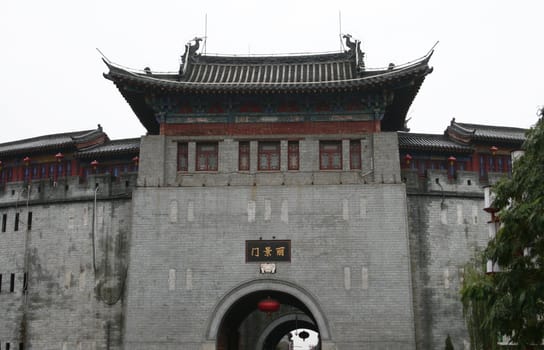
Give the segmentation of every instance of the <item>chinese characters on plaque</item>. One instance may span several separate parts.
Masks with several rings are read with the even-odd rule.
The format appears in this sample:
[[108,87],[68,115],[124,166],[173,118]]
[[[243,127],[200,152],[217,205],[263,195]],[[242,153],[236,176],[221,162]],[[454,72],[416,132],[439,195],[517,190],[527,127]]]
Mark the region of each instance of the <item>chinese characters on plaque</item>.
[[291,240],[246,240],[246,262],[291,262]]

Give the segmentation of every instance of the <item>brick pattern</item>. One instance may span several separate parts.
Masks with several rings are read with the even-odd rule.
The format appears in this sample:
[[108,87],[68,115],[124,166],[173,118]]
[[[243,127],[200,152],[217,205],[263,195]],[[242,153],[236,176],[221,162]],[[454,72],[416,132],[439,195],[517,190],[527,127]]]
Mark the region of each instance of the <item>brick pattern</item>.
[[[244,282],[262,279],[258,264],[245,263],[245,239],[289,239],[292,243],[292,262],[277,264],[276,274],[265,277],[291,282],[310,292],[322,311],[332,337],[324,342],[323,349],[433,349],[442,347],[446,336],[450,334],[456,348],[462,348],[467,340],[458,294],[463,264],[487,242],[486,218],[482,210],[483,198],[476,174],[461,171],[454,180],[441,172],[430,172],[425,181],[399,169],[398,139],[395,133],[341,135],[309,134],[299,137],[300,170],[286,170],[287,135],[275,135],[270,139],[281,140],[281,171],[258,172],[256,155],[259,138],[243,138],[250,142],[250,171],[238,172],[238,138],[219,137],[219,171],[196,174],[194,168],[195,143],[210,137],[178,136],[146,136],[142,139],[137,189],[133,174],[117,182],[106,176],[92,176],[82,185],[75,178],[55,185],[37,180],[29,189],[16,182],[0,190],[0,218],[6,213],[6,232],[0,232],[0,273],[2,277],[0,309],[5,311],[0,321],[0,345],[10,342],[12,350],[23,340],[27,349],[189,349],[214,349],[214,341],[205,337],[213,309],[228,292]],[[362,171],[351,171],[347,163],[338,171],[319,171],[319,140],[336,139],[347,145],[355,137],[361,140]],[[177,144],[180,140],[189,144],[189,172],[177,172]],[[100,187],[97,204],[95,234],[97,273],[93,270],[92,249],[93,196],[96,183]],[[28,273],[28,293],[23,293],[24,272]],[[9,292],[11,273],[15,274],[14,293]],[[29,211],[33,213],[31,231],[26,223]],[[19,212],[19,229],[15,231],[15,214]],[[114,301],[123,293],[122,303],[106,304]]]
[[[68,187],[42,187],[38,193],[36,182],[29,188],[13,185],[14,195],[8,190],[0,194],[0,217],[6,214],[7,219],[6,232],[0,232],[0,273],[2,277],[2,289],[0,293],[0,308],[3,312],[0,321],[0,343],[3,350],[6,342],[10,342],[10,349],[19,349],[19,343],[24,343],[25,349],[121,349],[122,312],[121,303],[106,305],[99,297],[111,301],[120,292],[126,264],[127,241],[130,229],[131,198],[112,200],[114,194],[126,192],[126,183],[114,183],[104,177],[91,177],[92,184],[79,184],[77,177],[69,179]],[[98,270],[97,274],[93,272],[91,235],[94,186],[97,182],[100,187],[96,214],[96,259]],[[11,272],[15,274],[14,293],[9,292]],[[15,213],[19,213],[20,223],[18,232],[14,230]],[[24,273],[28,276],[27,292],[23,293]],[[32,211],[32,225],[30,231],[26,221]],[[26,198],[17,203],[13,198]]]
[[440,349],[449,333],[456,349],[463,349],[468,338],[462,313],[462,307],[459,297],[459,291],[462,284],[463,267],[474,255],[476,250],[484,248],[488,240],[485,212],[483,212],[483,198],[467,198],[449,195],[445,196],[443,203],[441,196],[421,195],[408,195],[408,217],[410,236],[410,252],[412,268],[412,281],[414,292],[414,304],[416,335],[418,349]]
[[[405,212],[404,185],[377,185],[360,186],[344,185],[290,187],[264,186],[153,188],[138,188],[134,194],[134,217],[130,258],[141,263],[131,264],[129,272],[125,344],[132,349],[152,348],[154,339],[170,339],[167,343],[185,349],[199,349],[202,335],[214,306],[229,290],[247,280],[260,278],[259,265],[245,263],[245,239],[290,239],[292,243],[292,263],[279,263],[274,278],[291,281],[310,291],[319,302],[327,318],[334,340],[344,339],[343,349],[375,348],[375,344],[398,344],[400,348],[413,349],[414,335],[411,304],[410,273],[406,222],[397,212]],[[170,201],[178,202],[178,223],[170,223],[167,219]],[[191,198],[195,218],[189,221],[187,202]],[[172,269],[176,270],[176,290],[170,290]],[[349,290],[345,288],[345,268],[350,269]],[[288,222],[282,219],[282,206],[288,205]],[[191,269],[191,288],[186,287],[186,270]],[[254,217],[248,215],[248,203],[255,203]],[[360,209],[361,197],[368,198],[364,212]],[[366,272],[367,282],[362,280]]]

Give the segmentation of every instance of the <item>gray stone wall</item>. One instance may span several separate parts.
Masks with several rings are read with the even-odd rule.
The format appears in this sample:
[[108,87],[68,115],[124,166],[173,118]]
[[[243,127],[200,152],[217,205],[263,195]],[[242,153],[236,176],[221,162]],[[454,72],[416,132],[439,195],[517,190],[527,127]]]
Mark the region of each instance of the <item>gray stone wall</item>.
[[[250,137],[242,140],[250,140],[250,171],[238,172],[238,139],[219,137],[146,136],[142,138],[138,186],[148,187],[159,186],[197,186],[262,185],[305,185],[350,184],[371,182],[386,183],[397,183],[401,182],[398,160],[398,138],[396,133],[384,133],[375,134],[353,135],[306,135],[299,140],[299,169],[295,171],[287,171],[287,141],[291,137],[284,135],[278,135],[261,139],[281,140],[281,176],[276,172],[268,172],[258,171],[257,164],[258,141]],[[210,172],[195,171],[195,144],[201,141],[218,141],[219,155],[219,164],[218,171]],[[319,140],[335,140],[342,141],[343,147],[342,158],[342,171],[321,171],[319,163]],[[351,170],[349,164],[349,140],[360,140],[362,148],[361,156],[362,170]],[[189,168],[187,172],[177,172],[177,146],[180,141],[188,144]]]
[[[262,279],[258,264],[245,263],[245,241],[257,239],[290,239],[292,243],[292,262],[279,264],[273,279],[292,283],[309,292],[315,297],[327,320],[331,337],[326,344],[335,344],[341,349],[414,349],[415,343],[405,187],[401,180],[398,164],[397,136],[393,132],[380,135],[342,135],[344,168],[338,171],[320,171],[319,166],[319,142],[324,136],[306,136],[299,141],[300,170],[294,171],[259,172],[256,167],[257,141],[250,141],[250,172],[238,172],[238,140],[219,139],[219,172],[194,172],[194,149],[199,139],[178,137],[143,137],[138,188],[134,191],[133,226],[131,244],[124,344],[126,349],[201,349],[206,341],[206,330],[218,301],[234,288],[249,281]],[[346,149],[352,136],[361,140],[363,170],[349,170],[349,153]],[[189,142],[189,169],[187,173],[177,172],[177,142]],[[160,168],[164,165],[164,182],[148,180],[156,173],[150,166]],[[282,140],[282,165],[286,154],[286,141],[279,135],[273,139]],[[156,153],[165,150],[164,159]]]
[[375,349],[388,346],[400,349],[414,349],[414,332],[411,303],[410,268],[405,215],[405,197],[403,184],[377,185],[230,186],[165,188],[138,188],[134,194],[133,236],[131,245],[126,322],[125,348],[138,349],[169,348],[200,349],[210,316],[216,303],[231,289],[249,280],[263,278],[259,273],[259,265],[245,262],[245,239],[292,239],[292,263],[279,263],[273,278],[292,282],[311,292],[318,301],[328,320],[333,339],[341,349]]
[[[6,232],[0,232],[0,307],[4,315],[0,320],[0,348],[9,342],[13,350],[23,341],[27,349],[214,349],[215,340],[207,335],[213,313],[223,298],[240,285],[268,279],[302,288],[315,300],[326,321],[330,337],[323,342],[324,348],[353,349],[442,349],[447,334],[451,334],[456,349],[463,349],[468,341],[459,296],[464,264],[487,243],[487,215],[483,210],[483,194],[477,173],[459,171],[453,179],[444,171],[429,171],[424,178],[409,170],[399,171],[397,134],[393,133],[358,135],[306,135],[299,140],[300,170],[287,171],[287,136],[277,135],[271,138],[281,143],[281,170],[276,172],[257,171],[258,139],[244,138],[250,142],[250,171],[238,172],[238,139],[216,137],[219,147],[219,168],[217,172],[195,172],[195,143],[211,138],[148,136],[142,138],[137,190],[135,173],[113,179],[109,176],[91,176],[83,184],[76,178],[8,184],[0,189],[0,222],[6,214]],[[261,276],[258,264],[245,263],[245,240],[264,239],[290,239],[292,243],[292,262],[277,264],[277,274]],[[319,140],[342,140],[343,162],[341,171],[319,170]],[[362,170],[349,169],[349,140],[361,140]],[[189,172],[177,172],[177,142],[189,143]],[[95,236],[95,265],[93,261],[93,228],[94,190],[98,184]],[[27,292],[22,292],[26,271],[28,283]],[[15,213],[19,213],[19,228],[15,231]],[[500,174],[490,174],[489,183],[497,180]],[[14,274],[14,292],[10,292],[11,274]],[[32,226],[28,227],[28,213],[32,211]]]
[[[5,213],[7,219],[6,232],[0,232],[0,272],[2,276],[2,288],[0,294],[0,306],[4,315],[0,320],[0,342],[3,349],[9,341],[11,349],[19,349],[19,343],[24,343],[25,349],[79,349],[120,349],[122,327],[122,302],[114,303],[118,295],[124,291],[123,286],[126,273],[126,247],[131,225],[131,205],[130,192],[135,182],[135,174],[116,179],[107,176],[91,177],[85,184],[80,184],[78,178],[68,178],[54,185],[44,182],[34,182],[29,185],[12,183],[0,195],[0,221]],[[94,203],[94,190],[97,183],[99,187],[95,220],[96,273],[93,267],[92,230]],[[14,293],[9,292],[11,273],[15,274]],[[14,219],[19,213],[19,228],[15,231]],[[29,213],[32,213],[32,225],[28,225]],[[24,288],[25,273],[28,281]]]
[[456,349],[468,349],[468,335],[462,313],[462,306],[459,293],[462,282],[464,265],[474,257],[477,250],[483,249],[488,242],[487,229],[488,214],[483,211],[483,196],[469,197],[436,192],[428,193],[412,194],[408,196],[408,216],[410,236],[410,246],[414,294],[414,302],[416,334],[418,349],[438,349],[443,347],[446,337],[450,335]]
[[[155,135],[151,136],[142,137],[140,146],[139,167],[138,186],[160,186],[165,184],[165,157],[166,137],[164,136]],[[174,152],[177,153],[177,147]],[[170,168],[168,170],[173,171]]]

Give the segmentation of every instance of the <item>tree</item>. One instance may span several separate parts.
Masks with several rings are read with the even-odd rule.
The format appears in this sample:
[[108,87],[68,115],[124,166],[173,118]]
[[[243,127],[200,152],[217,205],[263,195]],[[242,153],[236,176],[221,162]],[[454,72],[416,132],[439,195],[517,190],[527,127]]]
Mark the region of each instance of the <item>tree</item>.
[[[492,332],[486,335],[487,339],[502,335],[508,336],[519,349],[526,349],[535,344],[541,344],[544,337],[544,118],[542,115],[535,127],[530,130],[523,146],[524,155],[514,162],[512,177],[503,179],[492,188],[496,196],[492,206],[497,209],[501,225],[494,239],[491,240],[480,258],[499,263],[502,272],[487,276],[478,268],[471,278],[466,278],[461,292],[467,320],[471,317],[481,317],[482,331]],[[493,349],[494,345],[480,340],[479,347],[472,345],[477,349]],[[470,331],[471,323],[467,322]]]
[[485,274],[485,262],[483,253],[479,253],[474,260],[466,264],[464,268],[463,281],[463,286],[461,290],[461,299],[463,306],[463,311],[465,318],[472,350],[494,350],[498,349],[498,333],[492,326],[487,317],[490,312],[490,301],[494,295],[493,276]]
[[450,336],[448,333],[448,335],[445,342],[445,350],[454,350],[454,347]]

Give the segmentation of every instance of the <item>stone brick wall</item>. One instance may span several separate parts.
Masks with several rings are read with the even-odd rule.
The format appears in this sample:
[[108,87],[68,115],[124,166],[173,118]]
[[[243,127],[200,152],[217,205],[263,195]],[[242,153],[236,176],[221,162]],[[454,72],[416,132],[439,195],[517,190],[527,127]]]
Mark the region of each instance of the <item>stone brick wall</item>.
[[213,307],[229,290],[246,281],[261,278],[258,264],[245,263],[245,239],[292,239],[292,263],[279,263],[274,278],[292,282],[311,292],[319,302],[328,320],[333,339],[343,349],[376,349],[376,345],[413,349],[414,334],[411,302],[410,269],[405,215],[405,198],[403,185],[378,185],[280,186],[235,186],[164,188],[138,188],[134,194],[134,218],[129,271],[125,345],[132,349],[150,349],[159,342],[172,348],[199,349]]
[[[468,349],[468,336],[462,313],[462,306],[459,293],[462,282],[464,265],[474,257],[477,250],[483,249],[488,241],[486,221],[489,219],[483,210],[483,195],[468,197],[461,195],[435,193],[412,194],[408,196],[408,216],[410,236],[410,246],[414,294],[414,302],[416,334],[418,349],[438,349],[443,347],[446,337],[450,335],[456,349]],[[482,190],[477,188],[477,192]]]
[[[178,173],[176,165],[177,141],[189,142],[189,163],[194,162],[191,153],[198,139],[143,137],[139,179],[140,188],[135,189],[126,314],[125,348],[133,349],[202,349],[203,344],[211,344],[205,335],[214,307],[230,290],[246,282],[264,278],[259,273],[259,265],[245,262],[245,240],[266,239],[290,239],[292,243],[292,262],[278,264],[274,279],[296,284],[314,296],[327,319],[331,338],[325,343],[337,345],[339,349],[414,349],[415,344],[405,187],[399,179],[397,135],[391,132],[379,135],[364,135],[362,139],[362,171],[352,171],[345,161],[342,171],[319,171],[319,135],[307,136],[299,142],[301,168],[297,171],[259,172],[255,168],[257,142],[250,143],[252,165],[248,173],[237,173],[237,140],[225,139],[219,142],[220,164],[218,173]],[[151,166],[166,169],[163,184],[148,179],[155,173]],[[165,158],[156,155],[164,144]],[[374,172],[378,173],[379,181],[374,182]],[[344,152],[344,162],[350,154]]]
[[[0,345],[3,350],[9,341],[11,349],[19,349],[19,343],[23,343],[26,349],[79,349],[119,349],[121,344],[122,322],[122,302],[115,302],[123,288],[127,262],[126,255],[131,223],[131,203],[130,192],[135,182],[134,175],[112,180],[109,176],[91,177],[86,184],[80,184],[78,178],[70,178],[55,186],[38,182],[31,183],[29,187],[22,184],[12,184],[0,194],[0,221],[4,214],[7,219],[6,232],[0,232],[0,272],[2,276],[2,288],[0,292],[0,308],[4,311],[0,323]],[[99,187],[95,220],[96,274],[93,267],[92,230],[94,203],[94,190],[97,183]],[[15,274],[14,293],[9,292],[11,273]],[[15,215],[19,213],[19,228],[15,231]],[[28,283],[24,288],[25,273]],[[29,213],[33,215],[29,226]]]
[[[325,135],[305,135],[299,141],[300,170],[287,171],[287,137],[277,135],[266,139],[281,141],[280,172],[257,171],[258,140],[250,138],[250,171],[238,172],[238,138],[215,138],[219,146],[219,168],[217,172],[195,172],[195,145],[205,137],[143,136],[137,187],[135,173],[117,178],[104,175],[90,176],[84,184],[74,177],[54,182],[43,180],[25,183],[10,183],[0,189],[0,222],[6,216],[6,232],[0,232],[0,308],[5,311],[0,321],[0,348],[8,344],[15,350],[22,341],[28,349],[213,349],[216,341],[207,334],[213,314],[222,299],[240,285],[267,279],[299,287],[315,300],[324,317],[329,337],[322,342],[325,349],[439,349],[449,333],[457,349],[468,344],[459,296],[464,263],[487,243],[486,217],[478,174],[459,171],[453,179],[441,171],[430,171],[424,178],[409,170],[399,171],[397,135],[393,133],[338,136],[343,145],[343,162],[341,171],[319,170],[319,141],[332,138]],[[245,262],[245,240],[266,239],[289,239],[292,243],[292,262],[277,264],[277,274],[264,276],[259,273],[259,264]],[[362,170],[349,169],[349,140],[361,141]],[[189,172],[177,172],[177,142],[189,143]],[[93,261],[93,230],[94,190],[98,184],[95,236],[95,265]],[[19,228],[15,230],[15,214],[19,214]],[[495,182],[499,175],[490,174],[489,182]],[[26,273],[27,292],[22,292]],[[11,273],[14,277],[13,293],[11,288]],[[32,225],[27,225],[32,211]]]
[[[258,141],[252,138],[235,139],[222,137],[147,136],[142,138],[138,186],[146,187],[161,186],[220,186],[261,184],[259,185],[337,184],[374,182],[383,183],[401,183],[398,159],[398,139],[395,133],[384,133],[375,134],[350,134],[334,136],[328,135],[306,135],[299,140],[299,169],[295,171],[287,171],[287,140],[293,137],[282,135],[266,136],[258,140],[281,140],[281,176],[276,172],[270,173],[257,170],[257,157]],[[319,140],[341,140],[343,144],[343,162],[342,171],[321,171],[319,163]],[[195,171],[195,144],[202,140],[218,142],[219,154],[219,167],[217,172],[205,172]],[[250,140],[250,171],[238,172],[238,144],[240,140]],[[362,170],[349,170],[349,140],[360,140],[362,148],[361,156]],[[188,142],[189,168],[187,172],[177,172],[177,142]]]

